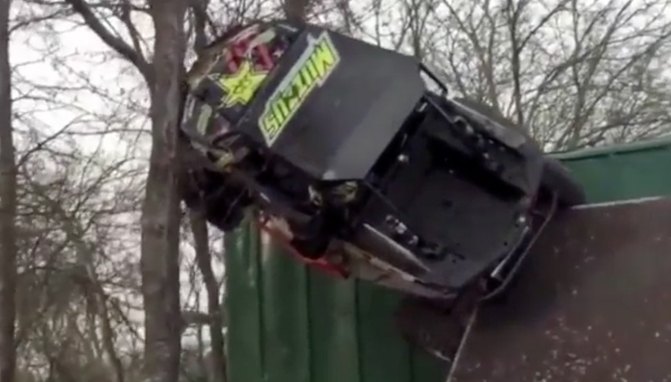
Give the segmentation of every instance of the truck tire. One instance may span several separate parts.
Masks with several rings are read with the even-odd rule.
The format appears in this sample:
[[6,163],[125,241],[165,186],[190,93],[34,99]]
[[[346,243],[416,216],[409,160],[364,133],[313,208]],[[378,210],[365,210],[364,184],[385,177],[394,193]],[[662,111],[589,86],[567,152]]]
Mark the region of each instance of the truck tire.
[[566,167],[563,166],[557,159],[551,158],[545,158],[543,172],[541,179],[541,184],[542,192],[556,194],[558,205],[565,208],[586,203],[586,196],[583,187],[575,180]]
[[[586,197],[583,188],[573,177],[565,166],[555,158],[545,157],[543,167],[541,179],[541,197],[556,195],[559,207],[564,208],[585,203]],[[529,140],[533,140],[533,138],[526,129],[518,125],[502,115],[493,108],[481,102],[471,100],[464,98],[455,98],[456,101],[482,114],[487,117],[496,121],[506,127],[519,131],[525,135]]]

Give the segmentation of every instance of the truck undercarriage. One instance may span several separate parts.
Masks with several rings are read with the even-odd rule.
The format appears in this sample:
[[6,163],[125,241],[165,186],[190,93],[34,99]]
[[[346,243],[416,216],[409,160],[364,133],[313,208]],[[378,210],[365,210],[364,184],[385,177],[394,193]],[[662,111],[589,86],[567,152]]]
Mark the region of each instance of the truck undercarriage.
[[302,261],[342,277],[354,277],[408,293],[407,309],[428,303],[449,317],[478,301],[495,297],[508,285],[527,256],[528,249],[557,210],[585,201],[581,188],[559,163],[547,157],[528,134],[483,104],[450,96],[447,87],[426,67],[414,59],[311,25],[295,25],[280,21],[268,23],[256,23],[233,30],[210,47],[209,53],[190,72],[182,133],[192,149],[184,198],[189,207],[199,210],[212,225],[229,232],[249,216],[291,250]]

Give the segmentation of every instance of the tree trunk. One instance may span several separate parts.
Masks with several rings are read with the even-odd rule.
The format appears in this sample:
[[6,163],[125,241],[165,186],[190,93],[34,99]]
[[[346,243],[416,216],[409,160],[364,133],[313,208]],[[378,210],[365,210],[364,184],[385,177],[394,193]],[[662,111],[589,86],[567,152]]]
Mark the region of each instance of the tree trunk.
[[284,0],[283,6],[284,10],[287,20],[294,22],[301,22],[305,20],[308,6],[310,0]]
[[145,381],[156,382],[174,382],[178,381],[181,346],[180,341],[179,242],[180,200],[178,192],[178,168],[179,148],[177,132],[181,116],[181,102],[185,37],[183,26],[186,8],[186,0],[152,0],[150,4],[155,30],[154,57],[152,63],[151,110],[152,130],[152,145],[145,197],[142,210],[141,259],[142,287],[145,312]]
[[0,382],[14,382],[16,354],[14,337],[15,329],[15,304],[17,247],[15,230],[17,203],[17,185],[12,125],[11,74],[9,59],[9,16],[10,0],[1,0],[0,5],[0,152]]
[[210,321],[209,325],[212,351],[210,359],[212,370],[213,382],[225,382],[227,379],[227,367],[225,353],[225,345],[222,330],[224,326],[220,304],[220,293],[218,285],[211,266],[211,257],[209,249],[209,238],[206,220],[191,211],[191,225],[194,239],[197,265],[202,275],[206,289],[208,304],[208,314],[210,317]]

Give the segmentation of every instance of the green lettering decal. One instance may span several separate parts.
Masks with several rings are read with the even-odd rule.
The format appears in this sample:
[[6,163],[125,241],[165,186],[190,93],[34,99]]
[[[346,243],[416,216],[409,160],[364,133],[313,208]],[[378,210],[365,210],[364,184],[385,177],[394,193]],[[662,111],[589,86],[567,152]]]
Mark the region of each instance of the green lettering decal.
[[259,126],[268,146],[273,144],[298,110],[316,87],[322,86],[340,62],[340,56],[327,32],[323,32],[317,39],[308,35],[308,46],[296,63],[275,90],[266,104],[264,111],[259,119]]

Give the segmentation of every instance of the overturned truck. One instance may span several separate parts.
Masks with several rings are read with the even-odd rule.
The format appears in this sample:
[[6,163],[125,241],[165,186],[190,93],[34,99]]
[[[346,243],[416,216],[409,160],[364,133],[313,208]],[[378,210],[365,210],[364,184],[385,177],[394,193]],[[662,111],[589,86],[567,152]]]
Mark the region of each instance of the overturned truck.
[[[506,293],[481,305],[454,362],[443,362],[403,339],[393,319],[403,295],[371,283],[330,277],[294,261],[284,248],[248,221],[226,237],[227,336],[230,380],[250,382],[342,382],[444,382],[449,370],[452,382],[471,381],[669,381],[668,355],[671,350],[669,274],[671,270],[671,177],[667,176],[671,155],[671,140],[667,139],[556,155],[586,188],[587,204],[565,210],[551,221],[531,249],[529,257]],[[420,319],[422,326],[432,325],[431,316]]]
[[[408,296],[400,311],[400,327],[409,338],[448,361],[462,336],[464,315],[481,301],[497,297],[511,283],[534,241],[557,211],[584,202],[584,192],[558,160],[547,157],[529,135],[485,105],[451,96],[446,85],[418,60],[316,26],[275,21],[254,23],[234,28],[209,47],[189,73],[189,88],[185,99],[182,137],[191,145],[184,198],[188,206],[201,212],[209,222],[227,232],[239,227],[247,215],[303,262],[343,278],[357,278],[402,292]],[[430,332],[420,317],[439,313],[442,324]]]

